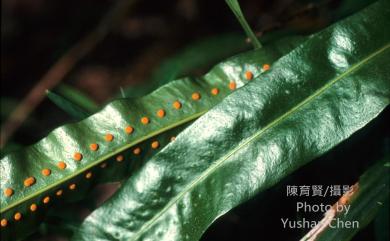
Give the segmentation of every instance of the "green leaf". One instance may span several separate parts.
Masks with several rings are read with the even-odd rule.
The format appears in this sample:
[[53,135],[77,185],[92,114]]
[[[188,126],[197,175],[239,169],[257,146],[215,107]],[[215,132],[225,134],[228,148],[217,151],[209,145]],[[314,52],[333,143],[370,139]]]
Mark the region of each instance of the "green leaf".
[[[356,190],[350,194],[344,195],[343,198],[350,200],[344,205],[340,199],[337,203],[339,206],[343,205],[349,207],[348,212],[337,212],[332,209],[326,213],[322,223],[321,223],[304,237],[300,240],[308,240],[331,241],[335,240],[342,241],[347,241],[352,239],[355,234],[369,224],[388,200],[389,194],[389,168],[384,165],[384,160],[372,167],[362,175],[359,181],[355,186]],[[329,219],[332,221],[327,223],[325,219]],[[388,156],[385,160],[388,162],[390,159]]]
[[209,37],[193,42],[176,54],[162,63],[160,67],[153,71],[152,78],[152,82],[158,83],[158,85],[163,85],[174,79],[190,74],[194,70],[212,66],[209,64],[214,64],[230,56],[249,49],[244,36],[240,34],[229,33],[216,36]]
[[139,85],[127,87],[124,91],[127,97],[137,97],[142,96],[163,85],[177,78],[188,75],[193,71],[200,68],[208,68],[222,60],[230,56],[249,49],[244,40],[244,36],[239,34],[230,33],[204,38],[191,43],[174,55],[163,61],[159,67],[154,70],[150,79],[151,80],[146,81],[147,84],[139,86]]
[[89,97],[85,94],[78,90],[70,86],[65,84],[60,84],[56,89],[57,92],[70,101],[76,105],[79,106],[87,111],[92,113],[97,111],[100,109],[98,105]]
[[122,186],[106,203],[96,210],[86,219],[73,240],[197,240],[213,221],[236,206],[277,182],[314,158],[326,152],[364,126],[381,112],[390,102],[389,62],[390,54],[390,33],[384,30],[390,23],[390,10],[388,2],[380,2],[349,18],[317,34],[275,63],[271,71],[228,96],[221,103],[197,120],[188,128],[179,134],[175,142],[168,145],[151,159]]
[[[38,223],[43,219],[45,211],[54,202],[60,199],[74,200],[82,198],[87,189],[95,182],[119,179],[142,163],[137,162],[141,145],[145,145],[149,151],[151,143],[162,134],[189,123],[203,114],[220,101],[227,95],[231,93],[233,86],[240,87],[248,82],[246,72],[250,70],[255,78],[263,72],[262,65],[271,63],[301,42],[302,38],[293,38],[258,50],[245,53],[232,58],[216,66],[205,76],[198,78],[185,78],[173,81],[146,96],[136,99],[119,99],[109,104],[99,112],[80,122],[63,126],[50,133],[47,137],[35,144],[20,151],[5,156],[0,163],[2,192],[1,197],[1,219],[9,220],[7,227],[2,229],[1,235],[4,240],[14,240],[32,232],[34,225]],[[105,171],[109,174],[99,175],[94,180],[85,178],[90,171],[94,175],[102,173],[96,170],[106,169],[107,162],[113,162],[120,167]],[[36,182],[32,185],[27,187],[23,184],[32,176]],[[6,188],[11,188],[14,192],[12,196],[8,197],[3,193]],[[114,160],[119,157],[126,160],[126,165],[121,165]],[[161,109],[165,109],[165,116],[161,118],[155,113]],[[14,221],[14,216],[17,212],[23,216],[20,221]],[[39,209],[32,213],[29,207],[35,203]],[[124,130],[130,125],[134,130],[130,135]],[[90,149],[90,144],[98,144],[99,148],[95,151]],[[51,170],[50,176],[46,176],[41,172],[45,169]],[[56,195],[57,190],[63,190],[63,194],[59,199]],[[149,123],[143,124],[142,117],[149,117]],[[66,163],[66,168],[62,169],[58,166],[60,162]],[[51,198],[48,204],[43,203],[46,197]],[[191,97],[195,93],[201,94],[197,98]],[[212,92],[214,88],[218,88],[218,92]],[[174,105],[178,101],[182,106]]]
[[226,0],[226,2],[231,10],[234,14],[244,30],[246,34],[251,41],[255,49],[261,48],[262,46],[261,44],[245,19],[241,10],[238,0]]
[[68,114],[77,120],[83,119],[89,116],[91,114],[79,106],[75,104],[63,97],[49,90],[46,91],[47,96],[51,101]]
[[[130,151],[122,153],[125,161],[119,163],[115,158],[111,158],[104,162],[106,164],[102,164],[95,168],[94,173],[96,173],[96,178],[100,183],[122,181],[132,173],[138,169],[157,152],[162,148],[174,140],[176,136],[192,122],[188,122],[190,123],[183,124],[175,128],[171,129],[149,139],[142,142],[137,145],[142,151],[139,155],[135,155]],[[152,143],[157,141],[159,143],[159,147],[155,149],[151,147]]]

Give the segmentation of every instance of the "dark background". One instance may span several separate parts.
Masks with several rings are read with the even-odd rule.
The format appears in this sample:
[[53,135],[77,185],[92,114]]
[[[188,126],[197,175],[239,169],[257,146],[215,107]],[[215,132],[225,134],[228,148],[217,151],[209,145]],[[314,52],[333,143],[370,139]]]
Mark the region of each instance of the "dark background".
[[[119,95],[119,87],[141,86],[152,79],[154,71],[166,61],[187,48],[191,48],[195,42],[228,33],[242,33],[242,30],[224,1],[196,0],[186,0],[174,1],[135,1],[135,5],[121,11],[121,17],[85,56],[80,59],[61,81],[60,85],[66,85],[81,91],[97,103],[102,105]],[[117,1],[109,0],[2,0],[1,43],[1,121],[3,125],[10,114],[33,87],[40,83],[42,76],[52,68],[53,64],[88,34],[93,33],[106,14],[111,11]],[[352,185],[363,172],[388,145],[389,131],[389,107],[378,118],[335,149],[290,176],[281,183],[221,217],[204,235],[203,241],[221,240],[225,241],[242,240],[299,240],[308,230],[283,230],[280,217],[295,219],[304,217],[317,220],[321,219],[321,214],[296,213],[296,202],[305,199],[286,197],[286,185]],[[241,0],[241,5],[246,18],[262,41],[262,36],[276,33],[281,36],[292,34],[310,34],[356,11],[371,1],[330,0],[326,1],[281,0],[273,1]],[[2,151],[4,153],[35,142],[59,125],[74,120],[45,98],[16,131]],[[176,76],[187,75],[199,75],[205,73],[212,65],[237,52],[236,46],[231,46],[231,51],[209,62],[205,55],[205,64],[200,67],[189,68]],[[28,239],[35,240],[67,240],[62,237],[70,234],[66,229],[56,234],[51,227],[43,226],[39,232]],[[375,240],[375,225],[371,224],[352,240]],[[308,202],[332,204],[337,201],[333,198],[307,199]],[[94,193],[104,192],[108,195],[116,188],[108,185],[99,187]],[[245,45],[245,36],[239,44]],[[71,207],[77,209],[78,203]],[[249,42],[245,48],[250,49]]]
[[[122,18],[111,27],[109,32],[67,73],[60,83],[80,90],[101,105],[105,103],[119,93],[119,88],[147,82],[155,69],[184,48],[191,48],[192,44],[212,36],[219,36],[226,33],[243,33],[242,29],[223,0],[216,1],[202,0],[158,1],[141,1],[133,0],[135,4],[121,12]],[[54,63],[87,35],[93,32],[100,22],[118,1],[110,0],[85,0],[81,1],[69,0],[2,0],[1,43],[1,118],[2,124],[10,113],[52,67]],[[322,1],[298,1],[288,0],[268,1],[244,0],[240,1],[244,13],[250,24],[258,35],[277,32],[282,35],[312,33],[349,14],[368,4],[367,0],[351,4],[347,1],[326,0]],[[11,144],[30,144],[45,136],[51,129],[71,120],[46,98],[35,110],[11,138]],[[201,68],[193,68],[181,74],[199,75],[206,72],[212,65],[237,52],[231,45],[231,53],[214,60]]]

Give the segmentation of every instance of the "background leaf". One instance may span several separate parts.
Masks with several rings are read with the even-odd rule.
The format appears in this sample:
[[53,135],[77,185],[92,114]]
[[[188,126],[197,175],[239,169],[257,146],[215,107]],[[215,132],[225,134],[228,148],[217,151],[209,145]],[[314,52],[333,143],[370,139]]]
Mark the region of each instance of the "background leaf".
[[[321,241],[330,240],[346,241],[351,240],[354,235],[370,223],[379,211],[384,209],[384,204],[388,203],[389,191],[389,180],[388,176],[389,170],[389,166],[386,166],[386,161],[388,165],[389,157],[386,157],[384,160],[372,167],[362,175],[358,183],[358,187],[356,194],[352,195],[351,200],[346,205],[350,206],[349,212],[346,215],[345,212],[341,213],[334,217],[331,224],[333,228],[327,228],[316,236],[312,236],[308,235],[300,240],[317,240]],[[344,228],[340,225],[345,225],[347,224],[352,226]]]
[[231,10],[234,14],[244,30],[246,34],[250,40],[254,48],[260,48],[263,46],[262,45],[259,41],[247,22],[243,14],[239,4],[238,1],[239,0],[226,0],[227,5],[229,6]]
[[46,92],[48,98],[55,104],[60,108],[64,110],[65,112],[77,120],[80,120],[86,118],[90,113],[83,109],[79,106],[75,104],[63,97],[55,93],[48,90]]
[[[20,151],[5,156],[0,162],[1,176],[1,185],[3,189],[13,189],[12,196],[1,195],[1,218],[9,221],[9,225],[1,234],[4,239],[14,239],[32,232],[32,227],[43,219],[45,211],[54,201],[58,200],[57,192],[62,191],[67,200],[77,200],[83,197],[83,193],[93,184],[90,177],[96,175],[95,167],[105,169],[109,162],[119,159],[132,163],[113,169],[103,171],[109,173],[101,175],[95,180],[113,181],[119,179],[141,164],[136,162],[144,150],[142,144],[149,148],[159,135],[189,123],[203,114],[235,89],[241,87],[253,78],[264,72],[263,65],[270,64],[281,56],[302,42],[302,38],[296,37],[288,40],[279,42],[262,49],[241,54],[227,60],[216,66],[205,76],[198,78],[184,78],[171,82],[148,95],[138,99],[119,99],[109,104],[99,112],[80,122],[66,125],[55,130],[42,140],[35,144]],[[15,213],[22,213],[23,220],[16,222],[12,221]],[[30,212],[31,204],[39,207],[38,212]],[[157,144],[159,148],[170,140],[165,139]],[[165,115],[156,114],[162,109]],[[30,181],[30,186],[26,187],[24,183]],[[252,73],[250,78],[246,77],[248,72]],[[17,229],[24,232],[13,232]],[[91,144],[96,146],[91,150]],[[132,132],[128,131],[130,125]]]
[[163,61],[159,67],[154,70],[150,79],[143,85],[138,85],[127,87],[124,91],[127,97],[137,97],[142,96],[150,92],[154,89],[180,77],[186,76],[190,74],[194,74],[193,72],[203,68],[207,68],[230,56],[249,49],[248,44],[244,41],[245,37],[239,34],[229,33],[217,36],[209,37],[199,40],[189,44],[174,55]]
[[64,84],[60,84],[55,90],[61,95],[65,98],[89,112],[93,113],[99,110],[99,106],[89,97],[85,94],[78,90],[68,85]]
[[389,73],[385,70],[390,67],[387,60],[390,56],[389,33],[383,32],[383,28],[389,24],[389,2],[379,2],[359,13],[317,34],[275,63],[271,71],[227,97],[223,102],[203,116],[179,135],[175,142],[169,145],[151,159],[116,192],[112,198],[88,217],[73,240],[197,240],[215,219],[259,192],[271,186],[312,159],[326,152],[372,120],[389,104],[390,92]]

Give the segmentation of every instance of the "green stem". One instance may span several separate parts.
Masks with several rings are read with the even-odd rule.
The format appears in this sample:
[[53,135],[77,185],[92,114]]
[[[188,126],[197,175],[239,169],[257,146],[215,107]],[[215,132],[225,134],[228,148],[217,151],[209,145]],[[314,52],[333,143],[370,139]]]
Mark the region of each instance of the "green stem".
[[226,0],[226,2],[232,11],[235,15],[245,32],[247,36],[251,41],[251,42],[256,50],[262,47],[262,44],[261,44],[252,30],[245,19],[241,10],[238,0]]

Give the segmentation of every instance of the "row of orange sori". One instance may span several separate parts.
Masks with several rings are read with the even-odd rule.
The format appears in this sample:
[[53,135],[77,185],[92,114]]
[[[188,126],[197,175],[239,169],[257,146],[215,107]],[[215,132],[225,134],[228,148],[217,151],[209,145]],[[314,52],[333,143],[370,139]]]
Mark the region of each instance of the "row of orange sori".
[[[24,187],[30,187],[36,183],[35,177],[29,177],[24,180]],[[4,194],[6,197],[10,197],[14,194],[14,190],[11,188],[4,188]],[[78,152],[74,152],[73,159],[76,161],[81,161],[83,157],[82,153]],[[109,133],[105,135],[105,142],[112,142],[115,136]],[[164,109],[160,109],[155,114],[160,118],[164,118],[166,113]],[[128,134],[132,134],[134,132],[134,128],[130,125],[125,127],[124,131]],[[67,165],[65,162],[61,161],[57,163],[57,167],[62,170],[66,169]],[[89,147],[91,151],[96,151],[99,149],[99,145],[96,143],[91,143]],[[200,93],[194,92],[191,97],[195,101],[202,99]],[[51,169],[46,168],[41,171],[43,176],[51,176]],[[176,100],[172,105],[174,109],[181,109],[182,103]],[[142,117],[140,120],[142,124],[146,125],[150,123],[150,119],[147,117]],[[250,70],[245,73],[245,78],[249,80],[253,79],[253,74]],[[161,144],[156,140],[151,143],[151,147],[156,150]],[[22,215],[19,211],[14,214],[14,220],[17,221],[21,220]],[[210,90],[212,95],[219,95],[219,88],[214,88]],[[234,90],[236,89],[236,82],[229,82],[229,89]],[[133,151],[133,154],[138,155],[142,152],[140,147],[136,147]],[[8,223],[7,219],[3,219],[0,221],[1,227],[6,227]],[[34,203],[30,205],[30,211],[35,212],[37,209],[37,205]],[[120,162],[124,160],[124,156],[119,154],[116,158],[116,161]],[[46,196],[42,201],[44,204],[48,204],[50,201],[50,197]],[[75,190],[77,185],[73,183],[68,186],[69,190]],[[92,176],[92,172],[90,171],[85,174],[85,178],[90,179]],[[56,193],[56,196],[60,197],[63,193],[63,189],[59,189]],[[271,67],[267,64],[264,64],[262,69],[266,71]],[[104,169],[108,163],[103,163],[99,166]],[[171,137],[172,142],[176,137]]]

